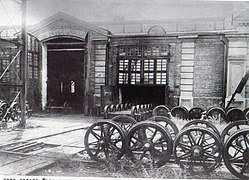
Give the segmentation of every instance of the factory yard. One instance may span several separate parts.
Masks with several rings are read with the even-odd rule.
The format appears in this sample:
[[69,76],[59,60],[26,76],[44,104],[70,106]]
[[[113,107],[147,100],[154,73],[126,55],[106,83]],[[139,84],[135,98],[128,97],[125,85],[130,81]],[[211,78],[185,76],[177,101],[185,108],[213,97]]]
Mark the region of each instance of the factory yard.
[[[8,122],[7,126],[0,131],[1,137],[4,137],[0,143],[1,149],[0,157],[1,161],[0,168],[0,174],[8,176],[16,175],[66,177],[101,177],[124,178],[155,178],[178,179],[186,178],[190,179],[194,178],[205,179],[233,179],[235,178],[226,168],[224,164],[223,164],[209,175],[191,175],[186,171],[182,170],[174,161],[175,160],[171,158],[169,162],[159,168],[156,168],[151,166],[145,167],[143,164],[135,163],[129,160],[128,156],[124,155],[120,160],[107,164],[94,162],[86,152],[83,141],[85,133],[88,127],[93,123],[104,119],[100,117],[89,117],[79,114],[62,115],[58,114],[39,114],[27,120],[27,124],[26,129],[20,129],[16,128],[17,122]],[[177,124],[179,130],[187,122],[183,120],[179,120]],[[219,130],[223,129],[225,125],[215,125]],[[34,146],[33,150],[30,150],[30,146]]]

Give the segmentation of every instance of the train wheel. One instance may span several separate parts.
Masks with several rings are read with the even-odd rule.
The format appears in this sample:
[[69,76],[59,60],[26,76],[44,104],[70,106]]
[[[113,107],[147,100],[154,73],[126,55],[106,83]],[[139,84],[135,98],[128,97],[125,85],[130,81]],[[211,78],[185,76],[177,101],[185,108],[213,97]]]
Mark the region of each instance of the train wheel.
[[144,121],[136,124],[131,128],[127,135],[127,151],[130,156],[132,161],[135,162],[146,165],[151,165],[157,167],[159,167],[163,165],[168,161],[171,156],[172,150],[172,139],[169,133],[159,124],[155,122]]
[[199,107],[194,107],[190,109],[189,112],[189,118],[190,120],[195,119],[201,119],[202,117],[202,115],[205,110],[203,108]]
[[217,121],[223,122],[226,121],[226,113],[222,108],[218,107],[213,107],[209,109],[206,114],[207,118],[211,118],[212,120]]
[[153,109],[152,116],[165,116],[169,118],[170,118],[169,111],[170,113],[170,110],[167,106],[163,105],[159,105],[157,106]]
[[197,174],[201,175],[210,173],[220,165],[222,158],[222,142],[215,132],[205,129],[201,127],[189,127],[182,130],[177,136],[174,141],[173,152],[176,163],[183,169],[187,170],[193,174]]
[[189,112],[188,111],[185,107],[181,106],[177,106],[173,108],[172,107],[171,114],[172,116],[180,119],[184,119],[185,120],[189,118],[188,116]]
[[242,109],[235,108],[233,108],[227,111],[227,122],[231,122],[239,120],[246,120],[246,116],[244,112],[245,111],[240,110]]
[[227,168],[232,174],[241,179],[249,179],[249,129],[240,129],[232,134],[227,140],[224,147],[223,157],[225,164]]
[[10,118],[14,121],[19,121],[21,118],[21,108],[19,103],[15,102],[14,102],[11,107],[10,116]]
[[125,147],[125,134],[121,127],[114,122],[110,121],[103,121],[105,120],[94,123],[90,126],[85,135],[84,140],[85,147],[88,154],[93,160],[103,162],[107,162],[116,161],[121,158],[124,153]]
[[7,114],[8,107],[9,109],[9,104],[7,102],[3,101],[2,101],[0,105],[0,115],[1,121],[3,121],[8,122],[10,118],[10,116],[9,111]]

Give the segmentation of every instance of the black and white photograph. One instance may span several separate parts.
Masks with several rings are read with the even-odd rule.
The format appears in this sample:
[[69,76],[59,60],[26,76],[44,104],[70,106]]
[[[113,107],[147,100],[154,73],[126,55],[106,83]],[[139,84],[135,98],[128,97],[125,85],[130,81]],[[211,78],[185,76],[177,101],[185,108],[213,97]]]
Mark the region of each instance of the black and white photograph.
[[157,179],[249,179],[249,1],[211,0],[0,0],[0,180],[34,180],[99,179]]

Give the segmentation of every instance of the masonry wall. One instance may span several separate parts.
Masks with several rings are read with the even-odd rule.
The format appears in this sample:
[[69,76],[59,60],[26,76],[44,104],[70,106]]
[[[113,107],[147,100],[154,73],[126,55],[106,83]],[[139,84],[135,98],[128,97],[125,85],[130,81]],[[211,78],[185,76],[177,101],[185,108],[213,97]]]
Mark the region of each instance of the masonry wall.
[[176,106],[179,102],[180,86],[181,76],[180,78],[181,58],[180,53],[181,49],[180,40],[179,42],[176,36],[160,37],[150,37],[148,36],[144,37],[128,36],[126,37],[117,37],[112,39],[111,42],[110,56],[109,69],[109,85],[113,86],[117,86],[117,75],[118,71],[117,66],[117,53],[118,48],[116,48],[120,45],[135,45],[142,44],[153,45],[157,44],[160,45],[166,44],[170,44],[170,57],[169,64],[168,83],[168,87],[165,98],[165,104],[166,104],[172,107]]
[[101,86],[104,86],[105,84],[105,79],[106,67],[105,69],[106,63],[106,41],[95,41],[94,44],[94,82],[94,91],[93,102],[94,106],[100,106],[101,104]]
[[[183,91],[187,91],[191,92],[192,104],[193,107],[199,106],[207,109],[212,106],[222,106],[224,89],[224,52],[225,51],[223,42],[220,39],[220,35],[200,35],[193,39],[182,39],[178,36],[152,37],[145,36],[139,37],[125,36],[115,37],[110,40],[109,54],[109,58],[107,62],[107,53],[106,49],[107,41],[95,41],[92,46],[93,54],[92,68],[94,72],[91,80],[94,85],[93,104],[93,108],[101,105],[101,86],[108,86],[117,87],[117,74],[118,72],[117,65],[118,45],[159,44],[170,44],[170,55],[168,79],[168,87],[165,98],[165,104],[166,104],[172,107],[180,105],[181,96]],[[190,72],[191,77],[187,76],[185,72],[183,72],[184,68],[190,68],[194,69]],[[185,81],[188,82],[188,77],[191,78],[191,88],[188,90],[188,84],[184,84]],[[118,96],[112,100],[114,104],[118,102]],[[192,45],[190,49],[186,48],[188,44]],[[191,56],[191,59],[182,60],[187,58]]]
[[194,71],[193,94],[193,106],[200,106],[206,108],[216,105],[221,107],[223,93],[224,73],[224,44],[219,40],[219,36],[213,36],[209,37],[201,36],[196,40],[195,45]]

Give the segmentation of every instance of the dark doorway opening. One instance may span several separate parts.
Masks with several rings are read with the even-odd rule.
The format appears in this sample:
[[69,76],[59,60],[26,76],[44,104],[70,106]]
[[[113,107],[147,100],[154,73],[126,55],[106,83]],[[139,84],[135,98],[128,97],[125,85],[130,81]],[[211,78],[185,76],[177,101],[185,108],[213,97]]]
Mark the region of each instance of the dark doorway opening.
[[141,104],[152,103],[156,105],[163,104],[165,103],[165,86],[122,86],[121,88],[120,86],[122,97],[122,101],[123,103],[130,102],[133,104]]
[[48,102],[53,103],[53,106],[63,106],[66,104],[73,108],[76,112],[83,112],[84,84],[83,76],[84,72],[84,48],[83,50],[84,45],[83,41],[75,39],[59,38],[57,39],[51,40],[47,42],[47,47],[48,51],[47,58],[47,66],[48,72],[47,91]]

